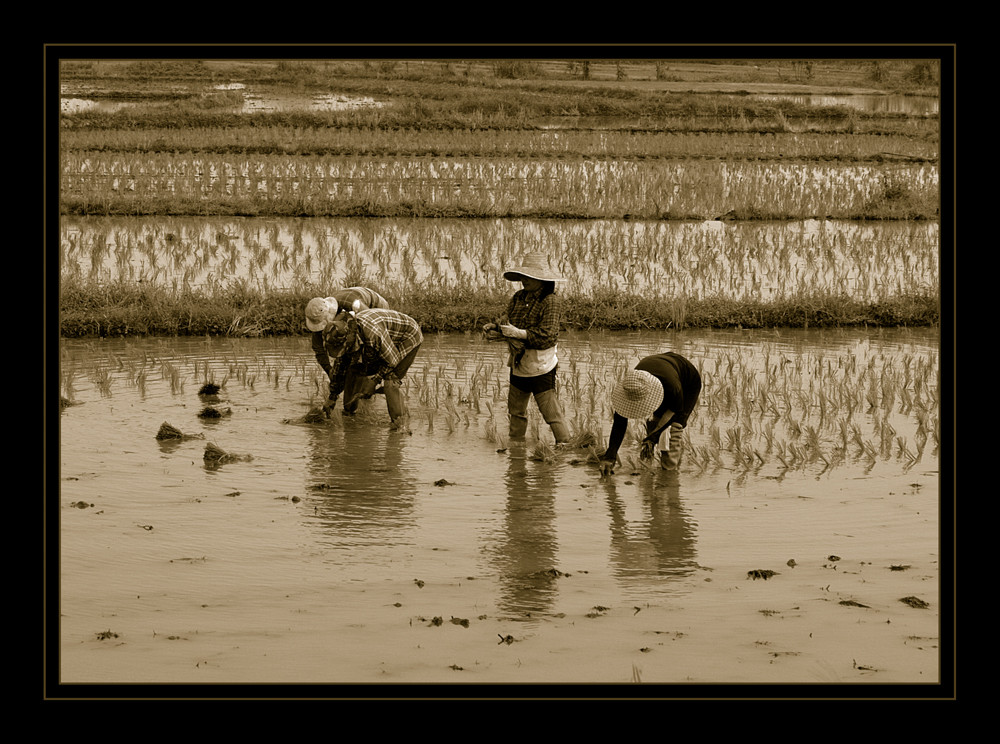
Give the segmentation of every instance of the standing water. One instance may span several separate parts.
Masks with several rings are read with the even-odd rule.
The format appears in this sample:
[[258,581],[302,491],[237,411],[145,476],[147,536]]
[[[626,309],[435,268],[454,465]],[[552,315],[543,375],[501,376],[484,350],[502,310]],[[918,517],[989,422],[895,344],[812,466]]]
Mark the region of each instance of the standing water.
[[[534,410],[525,442],[506,440],[507,371],[503,349],[471,335],[428,336],[404,383],[411,414],[408,430],[391,431],[382,397],[365,402],[358,414],[312,421],[308,415],[325,397],[325,379],[304,338],[62,340],[58,486],[60,671],[61,683],[540,684],[938,683],[939,661],[940,500],[938,342],[936,330],[809,332],[569,333],[560,341],[559,390],[574,435],[593,434],[595,444],[558,452]],[[692,420],[680,474],[649,467],[638,459],[637,432],[629,431],[615,475],[602,479],[592,461],[610,431],[609,389],[642,355],[676,349],[702,369],[705,387]],[[157,439],[163,423],[186,435],[181,439]],[[199,394],[207,381],[220,386],[216,395]],[[230,460],[208,458],[211,447]]]

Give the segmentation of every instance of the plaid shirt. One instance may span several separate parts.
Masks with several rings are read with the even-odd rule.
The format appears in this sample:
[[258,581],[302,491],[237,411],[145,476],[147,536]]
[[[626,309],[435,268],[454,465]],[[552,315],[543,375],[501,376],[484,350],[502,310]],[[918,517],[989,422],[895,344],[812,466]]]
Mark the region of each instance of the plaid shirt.
[[[388,309],[389,305],[387,300],[375,291],[365,287],[351,287],[339,290],[329,295],[337,300],[339,308],[350,309],[355,299],[360,300],[365,308],[373,309],[377,308]],[[322,331],[312,332],[311,341],[311,347],[317,361],[329,377],[334,366],[329,357],[324,344]]]
[[514,294],[507,307],[507,316],[509,324],[526,331],[527,335],[524,341],[525,348],[546,349],[556,345],[560,329],[561,313],[560,299],[554,292],[542,297],[537,293],[522,289]]
[[356,314],[360,346],[356,352],[346,352],[335,362],[330,384],[330,398],[335,399],[344,389],[348,369],[353,367],[356,373],[384,377],[395,369],[406,355],[423,342],[422,330],[414,319],[398,311],[383,309],[362,310]]

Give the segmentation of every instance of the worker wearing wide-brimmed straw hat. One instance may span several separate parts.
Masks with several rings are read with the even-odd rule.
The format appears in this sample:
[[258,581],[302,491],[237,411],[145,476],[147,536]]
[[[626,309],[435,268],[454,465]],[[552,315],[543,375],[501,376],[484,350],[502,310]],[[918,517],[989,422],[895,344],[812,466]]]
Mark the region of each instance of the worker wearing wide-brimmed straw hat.
[[634,419],[646,422],[646,435],[641,443],[640,455],[641,459],[651,459],[654,451],[659,450],[661,466],[667,470],[678,470],[683,450],[683,431],[698,400],[702,385],[700,373],[690,361],[674,351],[644,357],[615,384],[610,396],[614,416],[608,447],[598,461],[602,475],[612,474],[627,429],[628,421]]
[[520,281],[523,288],[514,294],[507,306],[505,318],[482,326],[485,332],[506,341],[509,346],[510,386],[508,396],[509,434],[511,438],[522,438],[526,435],[528,402],[533,396],[543,418],[550,428],[557,444],[568,442],[569,434],[556,390],[557,346],[561,320],[560,300],[554,285],[565,280],[550,268],[545,254],[528,254],[518,265],[505,271],[503,275],[507,281]]
[[[333,320],[340,310],[389,309],[389,302],[377,292],[366,287],[353,286],[336,291],[331,296],[313,298],[307,304],[305,310],[305,326],[311,333],[311,347],[317,362],[331,379],[336,372],[336,361],[330,359],[324,343],[323,331],[327,324]],[[349,374],[344,387],[349,393],[345,400],[346,404],[355,383],[354,376]]]

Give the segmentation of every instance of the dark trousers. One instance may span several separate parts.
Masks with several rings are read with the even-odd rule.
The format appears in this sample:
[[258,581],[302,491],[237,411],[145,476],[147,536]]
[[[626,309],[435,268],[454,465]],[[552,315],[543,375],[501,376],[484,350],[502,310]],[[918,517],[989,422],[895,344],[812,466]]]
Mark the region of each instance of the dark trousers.
[[[385,394],[387,407],[391,420],[394,421],[401,415],[408,413],[401,387],[401,381],[412,364],[419,350],[420,344],[402,358],[399,364],[385,376],[383,383],[383,390]],[[375,373],[377,369],[367,370],[359,366],[351,366],[345,376],[344,401],[344,412],[353,413],[356,409],[360,401],[354,397],[360,389],[365,377]]]
[[527,427],[527,412],[529,400],[533,397],[543,418],[550,427],[557,443],[568,441],[570,437],[568,429],[564,421],[562,409],[554,386],[557,367],[548,373],[534,377],[521,377],[511,374],[508,398],[509,436],[513,438],[525,437]]

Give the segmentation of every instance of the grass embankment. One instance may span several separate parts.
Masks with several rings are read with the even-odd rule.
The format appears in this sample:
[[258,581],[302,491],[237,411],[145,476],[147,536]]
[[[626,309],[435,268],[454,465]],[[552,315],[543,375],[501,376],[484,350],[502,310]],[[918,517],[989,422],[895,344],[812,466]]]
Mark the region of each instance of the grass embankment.
[[[305,287],[299,291],[260,291],[239,287],[216,292],[193,289],[174,292],[168,288],[124,282],[102,286],[70,281],[60,288],[61,336],[68,337],[151,335],[159,336],[218,335],[253,337],[304,333],[303,309],[310,298],[328,293],[323,287]],[[563,324],[567,329],[650,330],[740,327],[744,328],[933,325],[940,321],[937,299],[926,295],[901,296],[875,302],[862,302],[840,294],[816,292],[776,301],[737,300],[721,296],[670,303],[595,289],[587,294],[572,294],[563,298]],[[414,317],[425,332],[477,332],[482,325],[504,309],[510,294],[454,289],[424,289],[394,303],[395,308]]]
[[[448,65],[428,75],[427,68],[384,64],[350,69],[322,64],[251,65],[225,70],[195,62],[133,68],[80,68],[66,80],[101,84],[109,97],[124,97],[140,78],[146,90],[132,92],[147,103],[114,113],[82,113],[61,117],[62,214],[313,216],[363,216],[693,219],[937,219],[938,124],[934,118],[866,114],[843,107],[816,107],[739,95],[672,93],[630,85],[627,74],[615,84],[589,85],[536,73],[517,81],[498,68],[456,74]],[[300,292],[170,290],[121,282],[106,286],[74,280],[61,287],[62,335],[179,334],[267,335],[302,332],[301,309],[311,296],[329,289],[305,288]],[[924,324],[937,322],[938,295],[896,298],[868,304],[809,287],[794,298],[768,302],[714,298],[671,303],[593,292],[565,297],[565,323],[572,328],[632,328]],[[210,84],[235,79],[310,95],[321,91],[373,97],[389,105],[349,110],[233,113],[238,93],[210,90]],[[504,304],[507,297],[421,289],[397,305],[431,331],[472,330]],[[538,131],[540,118],[565,115],[621,117],[631,122],[614,131]],[[204,85],[204,92],[168,100],[161,91],[179,81]],[[852,67],[853,82],[874,80],[867,66]],[[827,69],[819,64],[807,73],[818,82]],[[906,82],[913,69],[899,68],[895,79]],[[812,177],[812,167],[828,169],[820,180]],[[758,68],[746,76],[774,74]]]

